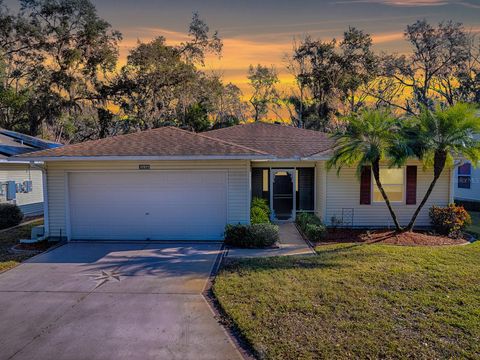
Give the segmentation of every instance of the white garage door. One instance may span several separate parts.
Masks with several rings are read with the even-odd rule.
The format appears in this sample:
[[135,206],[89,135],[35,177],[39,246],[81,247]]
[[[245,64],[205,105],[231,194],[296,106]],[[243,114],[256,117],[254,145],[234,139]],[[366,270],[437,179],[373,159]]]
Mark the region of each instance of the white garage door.
[[222,171],[144,171],[146,172],[69,173],[70,234],[72,239],[155,240],[219,240],[223,238],[223,233],[227,220],[227,174]]

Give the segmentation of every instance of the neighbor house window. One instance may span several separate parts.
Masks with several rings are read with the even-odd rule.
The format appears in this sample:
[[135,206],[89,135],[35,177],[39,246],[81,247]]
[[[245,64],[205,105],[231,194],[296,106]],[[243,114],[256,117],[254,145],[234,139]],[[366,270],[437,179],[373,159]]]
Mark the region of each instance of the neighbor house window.
[[[388,197],[391,202],[402,202],[404,197],[405,182],[404,181],[404,169],[402,168],[396,169],[398,168],[389,169],[391,168],[380,168],[380,180],[385,191]],[[382,195],[375,182],[372,174],[373,188],[373,202],[384,202]]]
[[470,189],[471,185],[471,165],[470,163],[466,163],[458,167],[458,188]]

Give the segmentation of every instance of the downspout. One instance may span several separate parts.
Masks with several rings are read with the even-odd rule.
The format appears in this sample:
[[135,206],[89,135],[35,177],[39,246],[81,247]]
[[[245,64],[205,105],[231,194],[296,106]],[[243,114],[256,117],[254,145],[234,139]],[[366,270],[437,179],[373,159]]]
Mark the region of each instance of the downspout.
[[48,196],[47,175],[47,169],[43,167],[42,173],[42,177],[43,195],[44,201],[43,205],[44,211],[44,238],[48,239],[49,235],[49,201]]
[[48,198],[47,175],[47,170],[45,164],[42,166],[38,165],[31,161],[30,163],[30,167],[32,167],[42,171],[42,179],[43,201],[43,205],[44,227],[44,234],[43,238],[46,239],[49,237],[49,219],[48,202]]

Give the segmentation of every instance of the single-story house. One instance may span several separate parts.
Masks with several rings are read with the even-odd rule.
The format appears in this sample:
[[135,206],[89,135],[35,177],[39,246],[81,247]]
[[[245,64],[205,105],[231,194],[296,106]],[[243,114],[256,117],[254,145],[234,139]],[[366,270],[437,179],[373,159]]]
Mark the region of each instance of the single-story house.
[[477,164],[477,167],[473,167],[470,162],[467,161],[462,164],[456,168],[454,182],[455,180],[455,199],[466,201],[475,201],[480,202],[480,169]]
[[[45,163],[47,185],[45,211],[46,233],[52,237],[64,237],[74,240],[222,240],[225,224],[249,224],[251,197],[263,197],[269,201],[273,221],[293,221],[298,211],[314,211],[327,225],[333,222],[356,227],[392,227],[392,222],[368,168],[358,177],[354,168],[344,168],[339,173],[334,169],[327,171],[326,162],[332,154],[333,140],[325,133],[286,126],[258,122],[221,129],[198,134],[172,127],[166,127],[61,147],[18,156],[16,160],[41,161]],[[425,192],[433,175],[431,171],[425,171],[419,162],[412,160],[405,167],[390,169],[386,166],[381,168],[381,176],[402,224],[406,224]],[[434,205],[446,206],[453,198],[452,171],[446,169],[417,220],[419,226],[429,226],[428,208]]]
[[31,162],[20,159],[11,159],[16,155],[58,147],[60,144],[33,137],[16,132],[0,129],[0,203],[10,203],[17,204],[26,216],[42,215],[44,209],[43,198],[42,164],[39,162]]

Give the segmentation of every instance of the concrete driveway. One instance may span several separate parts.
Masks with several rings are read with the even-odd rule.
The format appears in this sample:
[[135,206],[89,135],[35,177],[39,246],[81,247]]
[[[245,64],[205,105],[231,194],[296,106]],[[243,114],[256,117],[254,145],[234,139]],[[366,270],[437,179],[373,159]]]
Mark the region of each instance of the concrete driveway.
[[197,244],[71,243],[34,258],[7,272],[0,274],[0,359],[231,359],[240,359],[239,354],[222,328],[215,319],[211,310],[201,294],[220,249],[219,244]]

